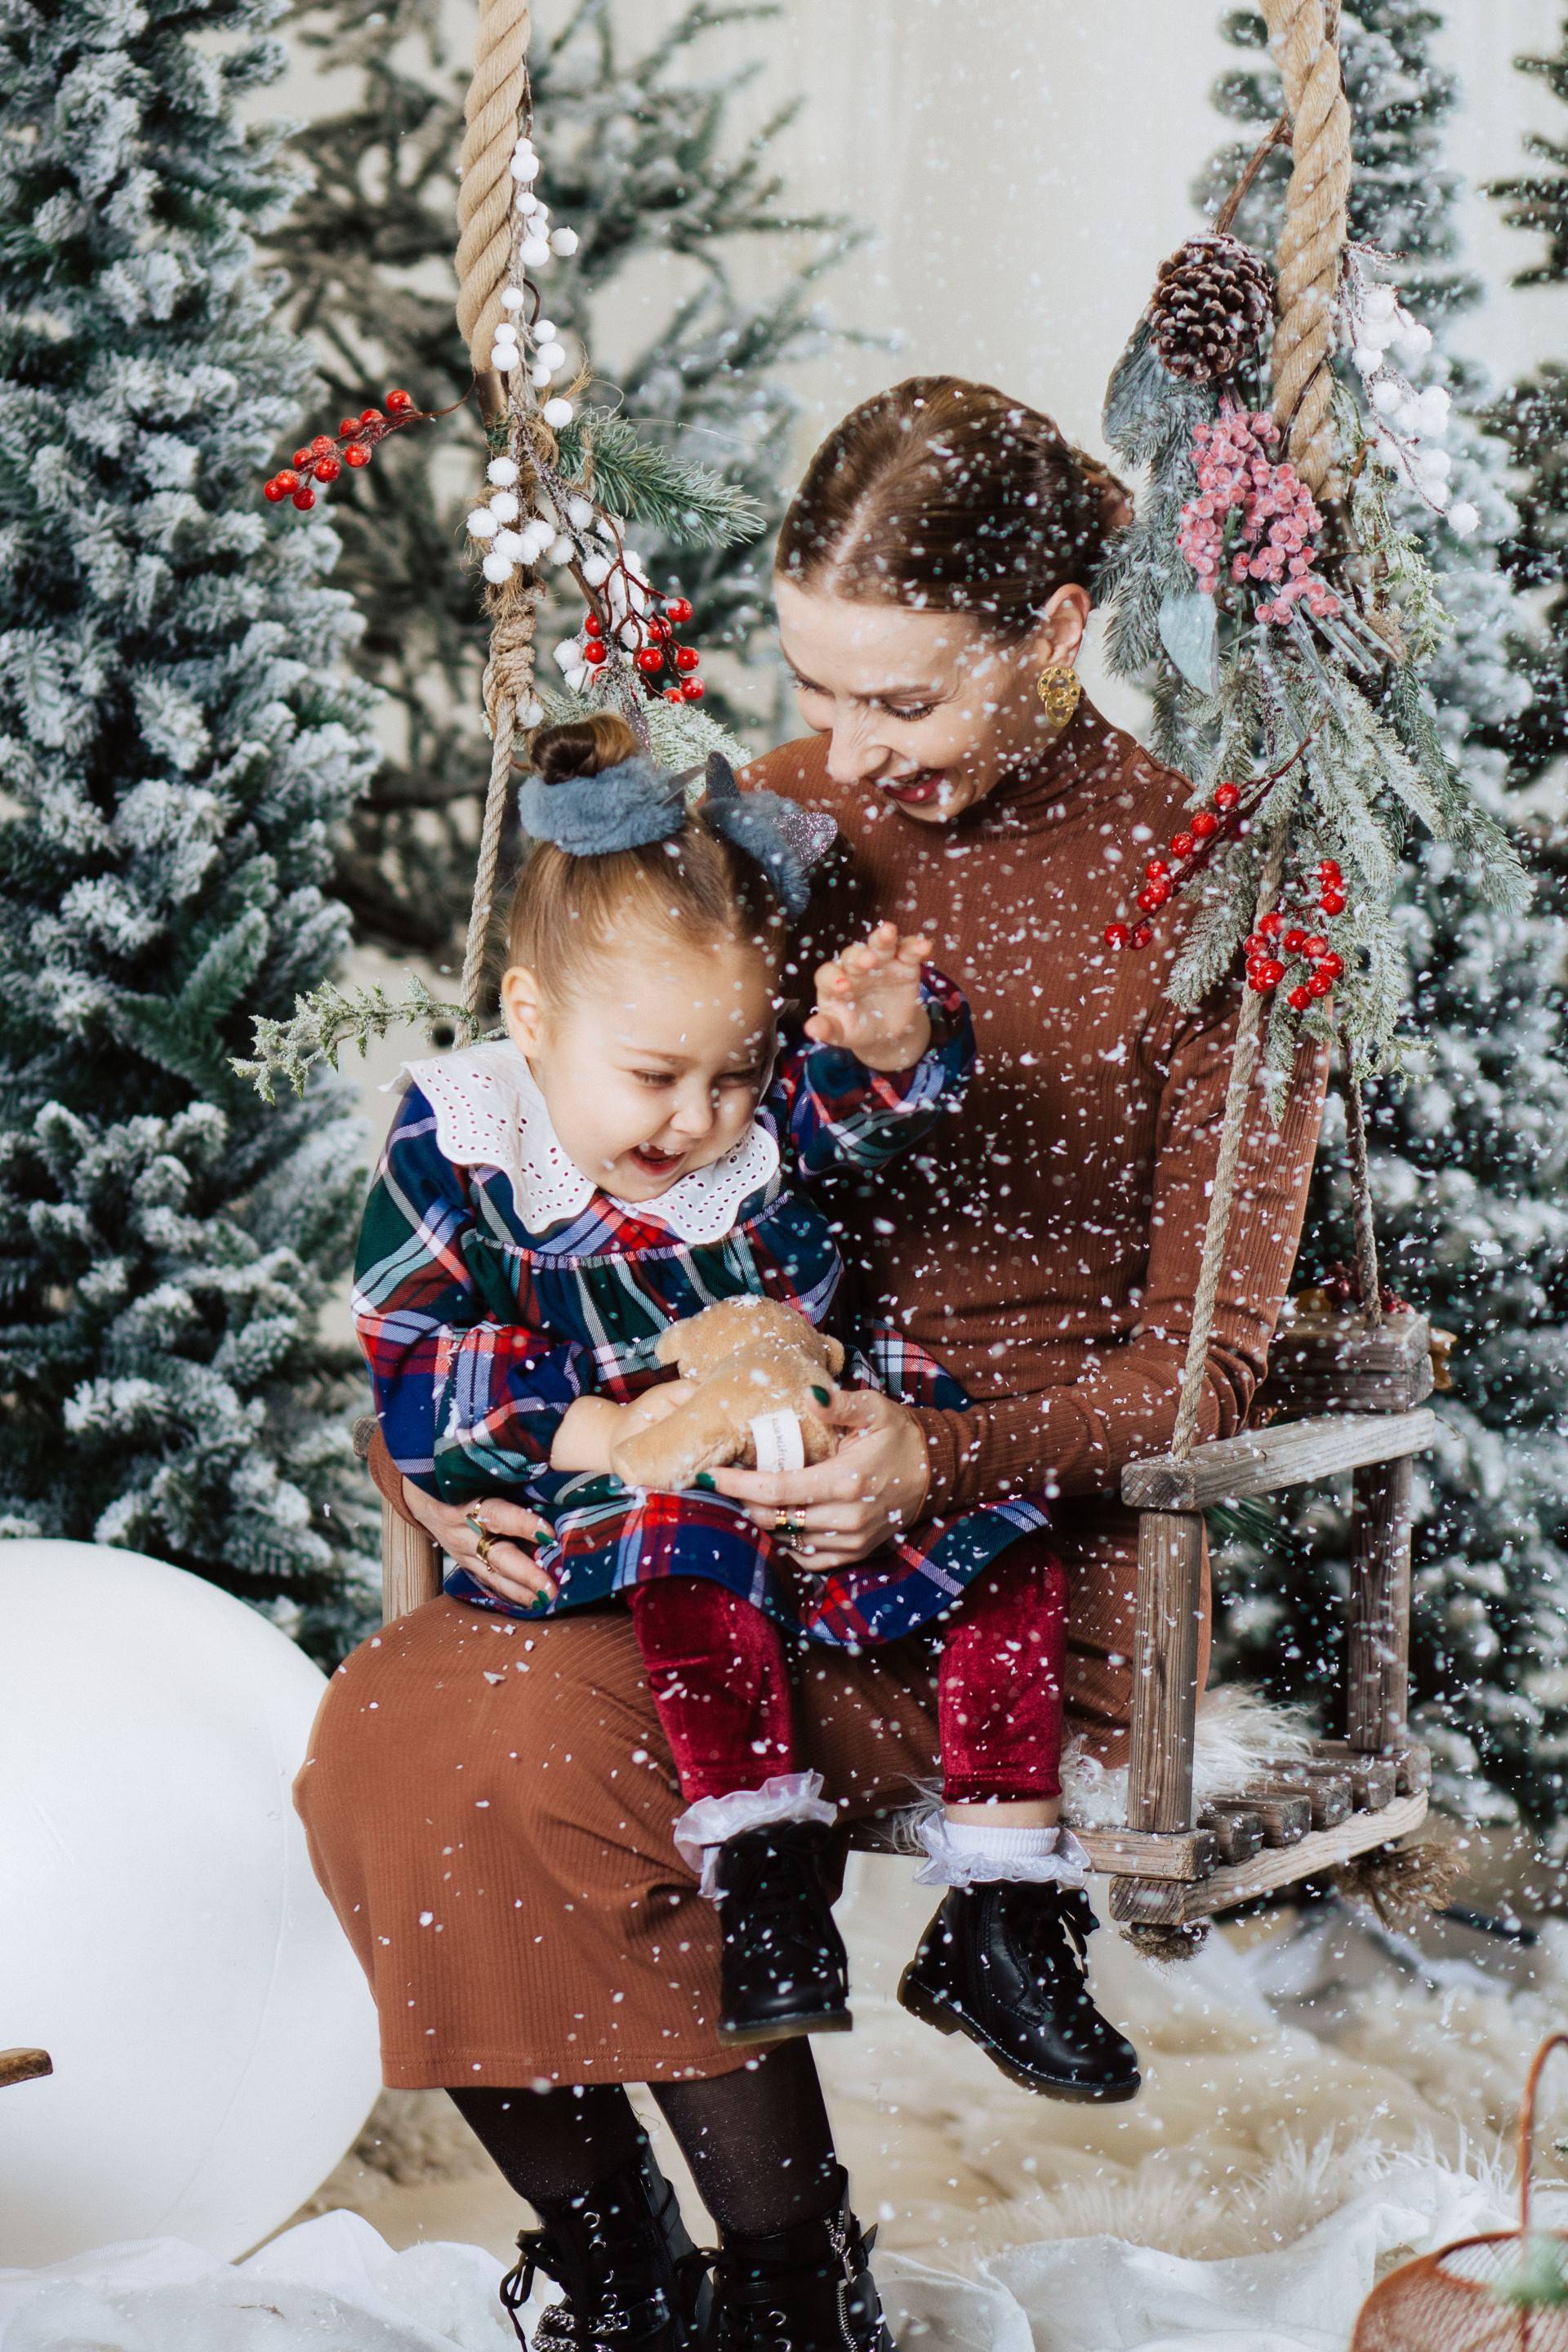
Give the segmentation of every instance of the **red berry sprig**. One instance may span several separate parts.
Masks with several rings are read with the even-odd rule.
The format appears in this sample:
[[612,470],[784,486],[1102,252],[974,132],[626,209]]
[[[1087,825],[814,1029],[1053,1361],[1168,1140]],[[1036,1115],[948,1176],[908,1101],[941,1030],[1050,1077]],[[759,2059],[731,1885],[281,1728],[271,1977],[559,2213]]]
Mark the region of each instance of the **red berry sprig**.
[[[1334,1261],[1330,1265],[1320,1286],[1329,1307],[1338,1311],[1359,1307],[1363,1304],[1363,1288],[1359,1274],[1342,1261]],[[1411,1311],[1408,1302],[1384,1282],[1380,1284],[1380,1304],[1384,1315],[1407,1314]]]
[[[1166,855],[1151,857],[1144,866],[1145,879],[1135,898],[1135,906],[1143,918],[1160,910],[1192,878],[1213,845],[1230,830],[1240,831],[1246,822],[1241,811],[1241,789],[1226,780],[1215,787],[1212,805],[1199,809],[1170,837]],[[1147,948],[1153,937],[1152,926],[1145,919],[1133,924],[1115,920],[1105,929],[1104,942],[1114,950]],[[1271,777],[1262,780],[1260,791],[1278,779]]]
[[632,659],[650,697],[662,692],[663,698],[673,703],[694,703],[704,698],[706,688],[699,675],[701,656],[696,647],[676,642],[675,630],[691,620],[694,609],[689,600],[675,589],[666,593],[649,589],[649,611],[642,622],[645,641],[633,653]]
[[[1144,866],[1145,881],[1134,898],[1140,919],[1133,923],[1117,919],[1105,928],[1104,943],[1114,950],[1142,950],[1152,943],[1154,929],[1147,918],[1167,903],[1201,871],[1205,859],[1227,835],[1244,835],[1270,791],[1306,753],[1327,720],[1321,718],[1280,765],[1244,786],[1225,779],[1214,788],[1211,805],[1199,808],[1169,839],[1168,855],[1151,857]],[[1344,902],[1338,867],[1326,859],[1319,872],[1325,894],[1321,910],[1330,915],[1342,912]],[[1331,870],[1332,883],[1324,877]]]
[[310,510],[316,503],[315,483],[326,486],[338,479],[344,466],[355,470],[369,465],[374,446],[393,432],[408,424],[427,420],[435,413],[419,412],[407,390],[394,389],[384,394],[384,408],[367,407],[359,417],[342,420],[336,438],[321,433],[305,447],[295,450],[291,463],[264,483],[262,494],[270,504],[288,499],[300,510]]
[[[1292,964],[1297,971],[1285,999],[1294,1012],[1306,1012],[1313,1002],[1327,996],[1344,970],[1343,960],[1321,931],[1310,931],[1302,921],[1291,919],[1281,908],[1267,911],[1246,943],[1247,984],[1256,993],[1271,994],[1290,977]],[[1331,859],[1323,859],[1316,869],[1318,912],[1331,919],[1344,912],[1347,904],[1340,866]]]

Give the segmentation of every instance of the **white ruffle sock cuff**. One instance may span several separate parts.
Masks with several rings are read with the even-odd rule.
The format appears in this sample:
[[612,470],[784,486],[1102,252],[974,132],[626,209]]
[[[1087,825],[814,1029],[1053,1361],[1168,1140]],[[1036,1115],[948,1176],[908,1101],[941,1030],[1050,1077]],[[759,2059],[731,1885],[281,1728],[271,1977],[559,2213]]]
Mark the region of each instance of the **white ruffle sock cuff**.
[[1067,1826],[993,1826],[951,1820],[940,1807],[924,1813],[915,1824],[916,1838],[929,1858],[916,1874],[917,1883],[961,1888],[997,1881],[1054,1882],[1070,1889],[1082,1888],[1090,1865],[1089,1854]]
[[719,1847],[731,1838],[754,1829],[789,1822],[814,1822],[831,1827],[837,1819],[837,1807],[822,1797],[822,1772],[814,1769],[772,1776],[757,1789],[702,1799],[690,1805],[675,1824],[674,1838],[678,1851],[690,1870],[700,1872],[700,1893],[710,1898],[714,1896]]

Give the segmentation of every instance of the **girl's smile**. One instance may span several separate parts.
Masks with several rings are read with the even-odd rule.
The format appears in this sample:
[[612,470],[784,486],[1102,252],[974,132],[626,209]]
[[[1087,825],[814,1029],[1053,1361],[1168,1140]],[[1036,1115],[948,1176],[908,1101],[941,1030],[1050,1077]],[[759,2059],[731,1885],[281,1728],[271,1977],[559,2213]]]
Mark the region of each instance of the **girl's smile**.
[[615,1199],[653,1201],[682,1177],[721,1160],[743,1139],[770,1077],[774,1046],[773,971],[770,959],[748,942],[655,938],[636,922],[592,966],[568,995],[554,996],[525,967],[513,965],[502,979],[502,1005],[509,1034],[529,1062],[563,1150],[583,1173]]

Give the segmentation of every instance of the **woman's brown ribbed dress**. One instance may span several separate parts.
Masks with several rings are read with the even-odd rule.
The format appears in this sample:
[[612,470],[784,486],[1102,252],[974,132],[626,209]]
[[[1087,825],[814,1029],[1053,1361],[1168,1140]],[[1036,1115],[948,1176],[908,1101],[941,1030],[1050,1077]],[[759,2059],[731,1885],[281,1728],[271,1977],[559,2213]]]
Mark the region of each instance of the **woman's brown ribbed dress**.
[[[1068,1724],[1114,1758],[1129,1718],[1134,1557],[1131,1518],[1114,1499],[1122,1464],[1170,1444],[1234,1034],[1234,992],[1186,1017],[1163,993],[1177,921],[1142,956],[1104,950],[1104,925],[1125,911],[1145,858],[1175,825],[1190,789],[1082,703],[1047,770],[944,828],[921,825],[867,788],[832,785],[817,738],[772,753],[748,778],[832,811],[850,850],[847,877],[812,922],[824,950],[882,915],[933,934],[936,959],[970,993],[982,1061],[963,1110],[928,1144],[839,1203],[864,1309],[900,1322],[946,1360],[977,1402],[970,1413],[924,1412],[935,1504],[1041,1489],[1059,1496],[1058,1539],[1073,1581]],[[716,2042],[717,1925],[671,1843],[680,1800],[626,1614],[613,1609],[529,1625],[437,1599],[361,1645],[331,1679],[295,1790],[318,1873],[366,1969],[379,2007],[386,2082],[404,2086],[647,2080],[720,2072],[743,2060]],[[1202,1434],[1233,1433],[1245,1418],[1295,1257],[1321,1101],[1326,1057],[1304,1048],[1284,1124],[1274,1129],[1259,1098],[1243,1162],[1204,1402]],[[934,1721],[923,1650],[909,1644],[862,1656],[814,1652],[800,1687],[804,1744],[850,1818],[898,1803],[934,1760]]]

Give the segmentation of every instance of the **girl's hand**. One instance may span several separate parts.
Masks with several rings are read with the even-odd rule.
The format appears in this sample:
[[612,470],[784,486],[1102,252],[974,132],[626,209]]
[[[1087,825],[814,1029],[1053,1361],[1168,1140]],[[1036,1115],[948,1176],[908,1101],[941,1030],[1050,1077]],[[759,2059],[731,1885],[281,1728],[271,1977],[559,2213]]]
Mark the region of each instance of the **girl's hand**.
[[[497,1497],[464,1506],[444,1504],[405,1478],[403,1491],[406,1507],[447,1554],[476,1580],[502,1598],[526,1607],[541,1596],[552,1600],[557,1587],[524,1547],[551,1538],[550,1523],[528,1507]],[[469,1513],[492,1535],[488,1559],[479,1558],[478,1532],[469,1522]]]
[[586,1396],[576,1398],[563,1414],[552,1446],[549,1465],[555,1471],[576,1475],[610,1473],[612,1450],[616,1444],[666,1418],[688,1401],[696,1384],[678,1379],[651,1387],[628,1406],[601,1397]]
[[919,1422],[910,1410],[876,1391],[837,1391],[820,1418],[846,1433],[837,1454],[816,1466],[778,1475],[722,1468],[710,1474],[719,1491],[742,1503],[754,1523],[784,1542],[778,1525],[781,1513],[792,1520],[799,1534],[784,1548],[808,1572],[824,1573],[863,1559],[894,1535],[919,1521],[931,1479],[925,1441]]
[[805,1024],[805,1034],[816,1042],[845,1047],[868,1068],[892,1073],[908,1069],[921,1058],[931,1042],[931,1021],[920,996],[920,969],[932,944],[925,934],[903,936],[890,921],[877,925],[867,941],[848,947],[841,955],[819,967],[816,973],[817,1011]]

